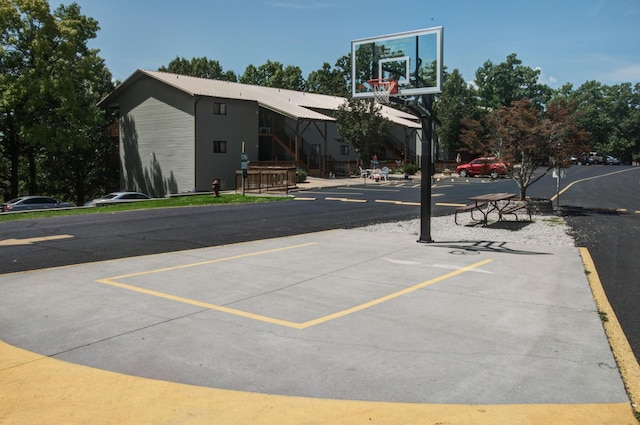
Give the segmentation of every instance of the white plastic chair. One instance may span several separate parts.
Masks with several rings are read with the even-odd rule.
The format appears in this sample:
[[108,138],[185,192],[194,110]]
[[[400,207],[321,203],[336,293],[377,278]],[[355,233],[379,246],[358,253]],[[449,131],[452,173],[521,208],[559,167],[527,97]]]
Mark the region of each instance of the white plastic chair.
[[384,166],[381,170],[381,176],[385,179],[383,180],[388,181],[388,176],[390,169],[386,166]]
[[365,178],[367,177],[367,173],[366,170],[361,167],[359,167],[360,173],[360,177]]

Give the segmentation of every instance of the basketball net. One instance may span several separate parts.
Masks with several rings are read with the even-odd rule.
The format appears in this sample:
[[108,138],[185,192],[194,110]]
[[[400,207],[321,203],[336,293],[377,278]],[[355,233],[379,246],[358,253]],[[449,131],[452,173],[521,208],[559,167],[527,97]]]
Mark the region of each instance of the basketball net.
[[374,95],[376,102],[383,104],[388,104],[390,101],[390,95],[398,92],[398,82],[391,78],[380,78],[368,80],[368,82]]

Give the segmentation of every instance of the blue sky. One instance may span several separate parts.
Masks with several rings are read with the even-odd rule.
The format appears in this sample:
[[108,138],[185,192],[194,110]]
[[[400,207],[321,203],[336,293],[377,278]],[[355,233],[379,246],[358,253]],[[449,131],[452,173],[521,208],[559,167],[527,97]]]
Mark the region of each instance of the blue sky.
[[[513,52],[527,66],[541,69],[541,81],[555,88],[571,82],[575,89],[586,81],[595,80],[608,85],[640,82],[640,0],[558,0],[554,1],[494,0],[413,0],[380,1],[376,0],[124,0],[75,0],[81,7],[82,13],[97,20],[101,29],[89,46],[99,49],[115,79],[123,80],[137,69],[156,70],[178,56],[186,58],[203,57],[218,61],[225,70],[233,70],[239,77],[248,65],[260,66],[268,60],[301,67],[304,78],[327,62],[333,66],[338,58],[349,53],[351,40],[438,26],[444,27],[444,63],[449,71],[457,68],[468,82],[473,80],[477,69],[488,59],[497,65]],[[52,9],[67,1],[49,0]]]

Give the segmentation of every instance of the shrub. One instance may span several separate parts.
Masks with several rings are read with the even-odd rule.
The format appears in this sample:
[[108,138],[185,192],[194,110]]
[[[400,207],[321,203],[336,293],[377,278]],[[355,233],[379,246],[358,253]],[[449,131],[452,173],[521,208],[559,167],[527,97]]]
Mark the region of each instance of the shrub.
[[296,182],[299,183],[306,181],[307,177],[307,171],[302,168],[297,168],[296,173]]
[[410,175],[415,175],[419,168],[416,164],[405,164],[404,167],[404,173]]

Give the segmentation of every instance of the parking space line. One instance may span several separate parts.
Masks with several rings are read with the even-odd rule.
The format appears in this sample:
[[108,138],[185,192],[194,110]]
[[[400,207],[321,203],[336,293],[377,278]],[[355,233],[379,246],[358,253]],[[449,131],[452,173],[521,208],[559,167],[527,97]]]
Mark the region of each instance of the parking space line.
[[363,199],[356,199],[344,198],[326,197],[325,200],[331,201],[350,202],[360,203],[364,203],[368,202],[367,200]]
[[439,276],[365,303],[308,321],[300,323],[284,320],[223,306],[186,298],[121,282],[123,279],[211,264],[225,261],[304,247],[316,244],[316,242],[309,243],[238,255],[195,263],[145,271],[95,280],[100,283],[140,293],[204,308],[263,322],[296,329],[304,329],[361,311],[374,306],[410,293],[482,266],[494,260],[487,259]]
[[403,201],[387,200],[375,200],[376,203],[389,203],[397,205],[399,205],[420,206],[421,204],[422,203],[416,202]]
[[435,203],[436,206],[456,207],[463,207],[467,204],[453,203]]
[[54,235],[50,236],[29,238],[21,239],[12,239],[0,240],[0,246],[9,246],[26,245],[30,245],[35,243],[42,242],[71,238],[75,237],[72,235],[62,234],[64,235]]

